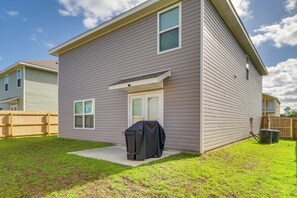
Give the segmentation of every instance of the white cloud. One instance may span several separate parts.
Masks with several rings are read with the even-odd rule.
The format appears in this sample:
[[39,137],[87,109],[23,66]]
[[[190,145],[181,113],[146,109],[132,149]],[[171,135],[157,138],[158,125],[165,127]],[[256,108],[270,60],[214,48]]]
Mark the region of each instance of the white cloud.
[[55,45],[53,43],[46,41],[42,41],[42,45],[43,43],[44,47],[49,48],[49,49],[54,47]]
[[30,41],[37,42],[37,38],[35,34],[32,34],[31,38],[29,39],[32,40]]
[[296,46],[297,44],[297,13],[296,15],[282,19],[281,23],[277,23],[272,25],[265,25],[254,31],[256,33],[260,33],[251,37],[252,40],[255,45],[258,46],[263,43],[269,41],[273,41],[275,47],[280,48],[283,46],[287,45],[292,46]]
[[45,34],[44,29],[40,27],[38,28],[33,29],[34,31],[41,34]]
[[297,6],[297,0],[287,0],[284,2],[285,8],[285,10],[288,12],[290,12],[294,10]]
[[118,15],[123,12],[135,6],[140,3],[144,2],[146,0],[120,0],[122,1],[116,0],[99,0],[101,1],[95,0],[59,0],[59,2],[64,8],[57,11],[63,16],[78,16],[83,15],[84,19],[83,18],[83,23],[86,28],[91,28],[95,27],[99,23],[110,19],[116,15]]
[[39,46],[42,46],[46,48],[52,48],[56,45],[52,43],[47,40],[47,35],[43,28],[39,27],[37,28],[32,28],[31,31],[33,32],[31,36],[30,40],[35,43]]
[[11,11],[7,11],[6,14],[12,17],[15,17],[19,15],[19,12],[18,11],[10,10]]
[[243,18],[244,19],[252,18],[252,11],[250,11],[250,0],[231,0],[239,16]]
[[297,109],[297,58],[293,58],[277,64],[276,66],[271,67],[267,67],[269,74],[268,76],[263,78],[263,92],[275,96],[279,98],[281,102],[281,109],[282,111],[285,107],[289,106],[293,109]]

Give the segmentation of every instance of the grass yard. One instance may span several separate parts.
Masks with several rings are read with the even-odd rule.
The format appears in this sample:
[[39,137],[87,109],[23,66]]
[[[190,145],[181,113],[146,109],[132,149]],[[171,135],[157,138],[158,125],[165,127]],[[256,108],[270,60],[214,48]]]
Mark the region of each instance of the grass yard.
[[89,182],[104,178],[110,175],[119,173],[128,168],[119,165],[103,161],[83,158],[73,155],[68,155],[67,152],[108,146],[111,144],[56,139],[58,137],[36,137],[34,138],[27,138],[7,140],[0,140],[0,197],[40,197],[52,192],[68,189],[77,185],[82,185]]
[[46,195],[52,197],[297,197],[297,169],[296,155],[297,149],[296,142],[282,140],[279,144],[271,145],[262,145],[250,140],[222,150],[201,156],[186,154],[181,154],[135,168],[131,168],[102,161],[93,160],[66,154],[66,152],[108,146],[108,144],[64,140],[60,140],[54,137],[43,137],[41,138],[31,138],[7,140],[0,141],[0,197],[29,197],[34,196],[38,197]]

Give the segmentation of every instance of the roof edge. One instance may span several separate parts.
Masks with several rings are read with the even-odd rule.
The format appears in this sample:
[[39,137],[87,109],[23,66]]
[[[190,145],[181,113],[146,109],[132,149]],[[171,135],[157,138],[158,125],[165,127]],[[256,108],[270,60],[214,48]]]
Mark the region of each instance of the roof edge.
[[17,67],[21,65],[22,65],[33,68],[41,70],[49,71],[51,72],[58,73],[58,69],[55,70],[55,69],[48,68],[40,65],[29,63],[28,63],[24,61],[19,61],[10,66],[6,68],[1,71],[0,72],[0,76],[11,70],[12,70]]
[[273,98],[277,100],[279,104],[281,104],[280,100],[276,97],[266,93],[262,93],[263,95]]
[[160,0],[149,0],[145,2],[144,2],[141,4],[109,20],[105,22],[100,25],[96,26],[96,27],[85,32],[65,42],[48,51],[50,55],[58,56],[59,55],[58,51],[70,44],[72,44],[77,41],[96,32],[108,26],[112,25],[112,24],[121,20],[153,4],[159,1]]
[[[226,1],[218,0],[210,0],[215,7],[218,11],[220,15],[236,38],[245,51],[255,65],[260,74],[264,76],[264,75],[268,75],[268,72],[254,45],[251,40],[249,35],[234,7],[231,1],[232,0],[224,0]],[[238,39],[239,35],[244,35],[244,36],[243,40]],[[236,28],[233,26],[239,26],[238,28],[236,27]],[[229,8],[229,10],[227,9],[225,8]],[[230,17],[232,18],[227,18]]]

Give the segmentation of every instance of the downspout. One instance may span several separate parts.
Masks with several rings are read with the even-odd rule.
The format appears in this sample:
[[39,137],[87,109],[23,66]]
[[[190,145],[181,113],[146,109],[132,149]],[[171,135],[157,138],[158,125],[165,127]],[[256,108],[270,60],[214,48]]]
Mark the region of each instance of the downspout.
[[201,0],[201,4],[200,6],[201,8],[200,13],[201,11],[200,20],[201,20],[200,23],[200,143],[199,147],[200,151],[199,150],[200,154],[203,154],[204,152],[204,92],[203,94],[204,90],[204,16],[205,0]]

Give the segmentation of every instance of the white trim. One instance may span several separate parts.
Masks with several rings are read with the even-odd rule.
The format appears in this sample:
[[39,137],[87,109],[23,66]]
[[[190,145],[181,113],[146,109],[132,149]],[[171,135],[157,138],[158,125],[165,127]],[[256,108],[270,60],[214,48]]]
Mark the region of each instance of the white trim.
[[[134,98],[138,96],[143,98],[143,100],[146,101],[149,96],[158,95],[160,100],[159,106],[160,112],[160,123],[164,128],[164,90],[159,90],[157,91],[140,92],[138,93],[128,94],[128,123],[127,123],[129,128],[131,125],[131,119],[132,111],[130,99],[134,97]],[[145,111],[144,113],[144,117],[146,117],[146,112],[148,107],[147,106],[146,102],[145,101],[143,104],[143,110]]]
[[[132,88],[138,86],[140,86],[152,84],[157,84],[161,82],[166,78],[171,76],[171,70],[169,70],[169,71],[157,77],[143,80],[133,81],[120,84],[109,86],[109,90],[121,89],[125,89]],[[164,87],[163,86],[163,82],[161,85],[160,83],[160,88]]]
[[[181,2],[162,10],[157,13],[157,54],[163,54],[165,53],[174,51],[182,48],[182,2]],[[164,51],[160,51],[160,35],[165,32],[172,30],[178,28],[179,28],[179,46],[175,48],[169,49]],[[176,8],[177,6],[179,9],[179,24],[176,26],[169,28],[165,30],[160,31],[160,16],[161,14],[166,12],[172,9]]]
[[[77,100],[73,101],[73,129],[78,130],[95,130],[95,98],[91,99]],[[85,120],[84,116],[86,115],[93,115],[94,117],[93,124],[93,128],[85,128]],[[94,112],[90,113],[84,113],[84,103],[87,101],[92,101],[92,111]],[[75,127],[75,116],[77,115],[81,115],[83,119],[82,118],[82,122],[83,120],[82,125],[84,127],[80,128]],[[81,114],[75,114],[75,103],[77,103],[78,102],[82,102],[83,104],[82,108],[83,113]]]
[[159,1],[160,0],[150,0],[143,3],[116,17],[86,32],[77,36],[70,40],[50,50],[49,49],[49,54],[53,55],[57,55],[56,52],[61,49],[81,39],[96,32],[121,20],[135,13],[140,11],[149,6]]
[[204,92],[203,94],[204,90],[204,17],[205,13],[204,8],[205,10],[205,4],[204,0],[201,0],[201,6],[200,4],[201,9],[200,14],[201,12],[200,18],[201,16],[200,27],[200,143],[199,147],[200,151],[199,150],[200,154],[203,154],[204,152]]
[[25,103],[26,97],[26,88],[25,84],[26,78],[25,79],[26,75],[26,68],[27,67],[23,66],[23,111],[26,111],[26,101]]
[[25,65],[29,67],[37,69],[51,72],[58,73],[58,69],[53,69],[42,66],[36,65],[30,63],[24,62],[19,62],[20,64]]
[[[22,88],[22,87],[23,81],[22,83],[23,75],[22,69],[18,69],[16,72],[16,88],[21,88]],[[21,86],[19,87],[18,86],[18,80],[19,80],[18,76],[18,72],[21,72],[21,79],[20,77],[21,81]]]
[[[4,78],[4,92],[8,92],[9,90],[9,75],[5,75]],[[7,83],[5,82],[6,76],[8,80],[7,79]],[[7,85],[7,90],[5,90],[6,88],[6,83]]]

